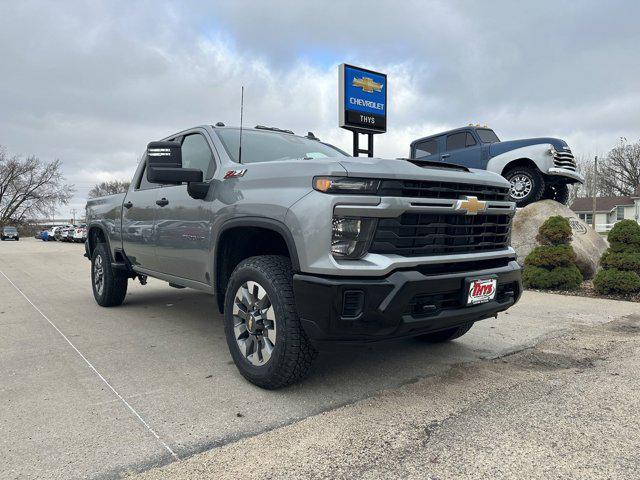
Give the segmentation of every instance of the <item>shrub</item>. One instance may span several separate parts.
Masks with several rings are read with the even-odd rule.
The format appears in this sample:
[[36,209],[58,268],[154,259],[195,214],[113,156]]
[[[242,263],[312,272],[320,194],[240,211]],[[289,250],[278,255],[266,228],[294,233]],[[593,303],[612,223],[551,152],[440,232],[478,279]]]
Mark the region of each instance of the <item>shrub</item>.
[[578,288],[581,284],[583,280],[581,272],[575,265],[556,267],[551,270],[540,267],[534,266],[528,266],[524,269],[523,276],[523,282],[525,287],[543,289],[557,289],[572,290]]
[[640,275],[640,253],[617,252],[610,249],[604,253],[600,260],[601,266],[605,269],[614,269],[626,271],[633,271]]
[[573,249],[570,245],[554,245],[552,246],[544,245],[535,247],[525,259],[525,265],[528,266],[545,267],[549,268],[570,266],[575,264],[576,260],[576,255]]
[[640,277],[637,273],[630,271],[624,271],[616,269],[603,269],[598,272],[594,279],[594,287],[596,291],[601,294],[608,294],[615,293],[626,294],[640,292]]
[[571,241],[572,235],[571,227],[568,219],[561,216],[551,216],[539,227],[539,232],[536,238],[541,244],[552,245],[567,244]]
[[608,238],[610,245],[612,251],[619,252],[640,253],[640,225],[635,221],[627,219],[617,222],[608,234]]

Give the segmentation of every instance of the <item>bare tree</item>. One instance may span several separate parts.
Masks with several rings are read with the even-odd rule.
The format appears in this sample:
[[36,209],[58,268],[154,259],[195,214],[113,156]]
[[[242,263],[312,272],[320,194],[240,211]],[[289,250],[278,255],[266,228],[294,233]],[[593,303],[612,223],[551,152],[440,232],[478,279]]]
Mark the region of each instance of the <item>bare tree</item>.
[[572,198],[577,197],[606,196],[623,196],[632,194],[640,184],[640,141],[634,144],[628,143],[625,138],[621,138],[619,144],[611,150],[605,156],[599,157],[597,175],[595,169],[595,160],[592,156],[587,157],[583,156],[577,159],[578,171],[584,175],[585,181],[584,185],[573,184],[571,191]]
[[598,179],[602,186],[602,189],[611,195],[631,195],[640,184],[640,141],[633,143],[629,143],[626,138],[621,138],[619,144],[608,153],[598,173]]
[[9,155],[5,147],[0,146],[0,223],[5,223],[9,221],[22,222],[28,219],[49,214],[56,206],[68,203],[74,192],[73,186],[65,184],[61,169],[62,164],[58,159],[50,163],[45,163],[35,156],[30,156],[24,159],[17,155]]
[[89,192],[88,195],[89,198],[94,198],[102,196],[126,192],[130,185],[130,181],[125,181],[114,180],[110,181],[105,181],[95,185]]

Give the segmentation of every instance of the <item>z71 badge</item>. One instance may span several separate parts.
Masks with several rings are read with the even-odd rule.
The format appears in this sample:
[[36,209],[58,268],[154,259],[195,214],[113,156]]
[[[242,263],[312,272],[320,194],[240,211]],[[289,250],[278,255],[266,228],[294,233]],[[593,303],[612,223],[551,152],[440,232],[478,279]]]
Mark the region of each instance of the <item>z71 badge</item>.
[[238,170],[228,170],[224,176],[224,179],[243,177],[247,171],[247,169],[240,169]]

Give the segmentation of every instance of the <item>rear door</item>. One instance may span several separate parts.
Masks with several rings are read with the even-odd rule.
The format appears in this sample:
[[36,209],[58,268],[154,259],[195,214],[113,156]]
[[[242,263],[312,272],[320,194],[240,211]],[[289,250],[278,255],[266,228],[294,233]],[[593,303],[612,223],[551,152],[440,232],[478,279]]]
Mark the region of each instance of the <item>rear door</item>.
[[441,156],[442,160],[446,162],[465,166],[471,168],[482,168],[482,156],[481,145],[470,131],[463,131],[447,135],[445,143],[445,151]]
[[122,236],[124,252],[133,265],[151,270],[157,270],[155,250],[154,228],[156,207],[156,201],[159,185],[148,182],[146,178],[146,154],[141,160],[140,165],[132,183],[126,195],[122,209]]
[[[205,284],[211,284],[211,269],[210,252],[212,240],[211,193],[204,199],[195,199],[189,196],[186,185],[163,186],[158,191],[156,215],[156,251],[160,265],[159,272]],[[182,163],[184,168],[197,168],[203,171],[203,180],[211,181],[216,169],[216,159],[213,146],[206,131],[202,129],[194,129],[177,138],[182,144]]]

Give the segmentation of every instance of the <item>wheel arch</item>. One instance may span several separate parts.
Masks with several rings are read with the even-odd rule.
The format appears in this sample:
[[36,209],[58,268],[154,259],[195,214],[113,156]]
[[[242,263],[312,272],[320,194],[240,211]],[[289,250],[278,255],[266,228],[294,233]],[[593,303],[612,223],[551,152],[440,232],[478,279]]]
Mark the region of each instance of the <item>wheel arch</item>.
[[503,176],[509,171],[517,167],[529,167],[534,168],[542,172],[536,162],[531,159],[526,157],[522,157],[511,161],[506,164],[502,169],[500,173]]
[[108,236],[102,226],[93,224],[89,226],[87,233],[86,248],[89,257],[90,259],[97,244],[101,242],[106,243],[111,256],[111,250],[109,241]]
[[[261,217],[243,217],[227,220],[218,231],[215,239],[213,260],[214,264],[214,285],[219,312],[223,313],[226,286],[233,269],[243,260],[255,255],[278,254],[285,255],[290,258],[293,271],[299,271],[299,259],[293,235],[285,224],[277,220]],[[231,249],[232,245],[238,248]]]

